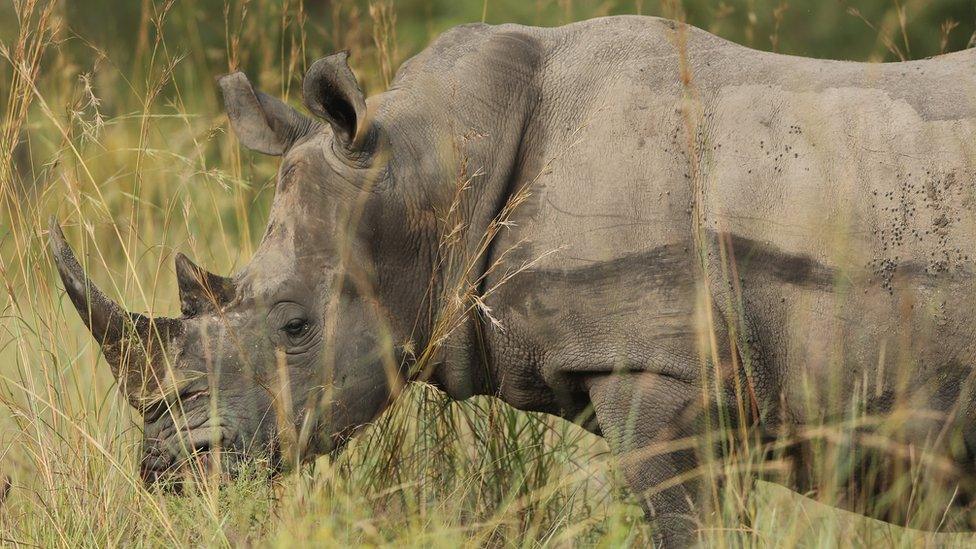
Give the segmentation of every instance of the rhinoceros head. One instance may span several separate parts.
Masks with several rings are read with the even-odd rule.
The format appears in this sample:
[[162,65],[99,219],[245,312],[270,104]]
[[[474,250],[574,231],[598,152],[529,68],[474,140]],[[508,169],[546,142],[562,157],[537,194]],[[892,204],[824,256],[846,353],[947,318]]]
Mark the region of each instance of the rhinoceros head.
[[316,61],[307,73],[303,85],[304,104],[316,117],[307,117],[280,101],[254,90],[241,72],[219,79],[230,124],[241,142],[250,149],[282,158],[269,225],[254,258],[234,276],[226,278],[204,271],[180,253],[175,258],[182,313],[179,318],[150,318],[125,311],[90,283],[56,224],[51,227],[51,246],[67,293],[101,347],[129,402],[142,413],[144,421],[143,478],[152,482],[187,465],[214,462],[237,465],[246,457],[266,456],[274,467],[287,463],[292,456],[308,457],[338,449],[351,431],[374,418],[384,408],[401,381],[400,362],[393,349],[389,304],[375,295],[375,269],[379,238],[377,226],[396,213],[381,192],[388,166],[379,125],[367,120],[365,99],[346,61],[345,52]]

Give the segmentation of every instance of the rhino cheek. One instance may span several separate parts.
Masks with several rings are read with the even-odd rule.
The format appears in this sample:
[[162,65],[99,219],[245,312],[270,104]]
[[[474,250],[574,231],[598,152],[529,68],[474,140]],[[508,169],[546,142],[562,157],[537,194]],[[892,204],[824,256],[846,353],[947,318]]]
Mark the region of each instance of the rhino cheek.
[[323,407],[325,411],[324,417],[320,418],[321,428],[328,433],[333,446],[341,447],[353,433],[376,419],[387,407],[391,401],[391,388],[379,365],[374,365],[345,378],[344,381],[334,387],[331,403]]

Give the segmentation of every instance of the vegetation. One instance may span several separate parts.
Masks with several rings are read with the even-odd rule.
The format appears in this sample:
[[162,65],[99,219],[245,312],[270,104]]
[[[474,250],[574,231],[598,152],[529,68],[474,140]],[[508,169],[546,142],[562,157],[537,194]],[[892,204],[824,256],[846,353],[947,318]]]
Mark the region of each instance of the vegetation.
[[[349,48],[357,74],[370,93],[385,88],[399,64],[452,24],[477,21],[554,25],[605,14],[646,13],[681,18],[745,45],[795,54],[875,61],[917,58],[967,46],[976,28],[976,7],[967,0],[604,0],[434,0],[372,1],[234,0],[195,2],[167,0],[5,0],[0,11],[0,404],[0,542],[30,546],[316,544],[457,546],[463,544],[514,545],[647,545],[652,532],[618,481],[604,442],[561,420],[518,412],[490,398],[452,404],[434,389],[416,383],[389,412],[368,428],[336,459],[325,458],[272,484],[256,473],[246,474],[226,488],[204,478],[192,495],[179,497],[146,490],[137,476],[139,421],[122,398],[94,343],[63,294],[45,245],[48,216],[56,215],[95,281],[129,309],[170,315],[179,308],[171,260],[181,250],[216,272],[229,273],[246,263],[264,229],[278,161],[242,151],[230,133],[216,94],[214,76],[242,68],[263,91],[296,101],[303,71],[316,57]],[[704,540],[717,546],[806,546],[887,543],[914,546],[937,538],[831,509],[830,470],[841,462],[826,459],[821,504],[768,484],[741,480],[764,464],[748,448],[712,465],[728,479],[711,485],[719,511],[703,526]],[[971,537],[939,537],[939,543],[972,543]]]

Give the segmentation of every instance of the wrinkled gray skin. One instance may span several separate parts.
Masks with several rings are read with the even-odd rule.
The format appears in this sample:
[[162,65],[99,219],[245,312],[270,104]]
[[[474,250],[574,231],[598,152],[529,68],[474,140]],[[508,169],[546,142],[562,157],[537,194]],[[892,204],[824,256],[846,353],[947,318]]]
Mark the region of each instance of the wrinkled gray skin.
[[[442,347],[426,377],[456,399],[490,393],[519,408],[561,415],[607,437],[666,546],[684,546],[694,541],[695,516],[707,511],[694,482],[655,488],[698,466],[693,451],[639,452],[658,442],[702,432],[702,356],[724,389],[710,404],[769,437],[844,414],[855,391],[863,392],[869,412],[885,412],[899,399],[935,419],[905,422],[901,441],[910,446],[933,446],[959,465],[942,480],[969,490],[976,436],[970,376],[974,352],[974,138],[976,134],[976,54],[968,51],[922,61],[880,65],[795,58],[746,49],[690,27],[648,17],[612,17],[557,28],[469,25],[450,30],[401,68],[390,90],[365,101],[342,53],[316,62],[304,81],[304,100],[314,119],[254,90],[240,72],[220,80],[231,125],[245,147],[283,157],[267,234],[253,260],[231,280],[215,277],[177,259],[184,317],[119,323],[121,312],[94,288],[86,298],[86,280],[56,230],[51,239],[68,292],[99,339],[133,403],[146,411],[146,478],[154,478],[180,457],[174,413],[159,413],[162,387],[180,387],[191,440],[244,452],[276,448],[285,427],[298,432],[307,456],[336,449],[351,430],[380,414],[405,377],[411,353],[430,343],[430,327],[463,270],[439,248],[459,175],[472,178],[458,210],[469,225],[459,244],[472,258],[488,225],[509,198],[529,184],[531,193],[477,263],[472,279],[490,270],[479,289],[501,327],[472,314]],[[290,411],[274,412],[283,372],[288,373]],[[206,434],[210,405],[219,410],[219,442]],[[701,216],[703,261],[696,255],[695,218]],[[124,370],[126,351],[148,367]],[[723,258],[734,258],[735,274],[729,282]],[[699,337],[711,317],[713,340]]]

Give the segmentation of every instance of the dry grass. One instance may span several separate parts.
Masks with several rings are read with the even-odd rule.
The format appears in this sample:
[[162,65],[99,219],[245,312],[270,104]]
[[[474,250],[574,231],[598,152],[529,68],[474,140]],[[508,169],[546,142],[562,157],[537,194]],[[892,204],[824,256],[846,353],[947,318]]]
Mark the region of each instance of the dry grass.
[[[0,387],[0,535],[2,542],[32,546],[312,544],[457,546],[462,545],[647,545],[651,533],[634,502],[619,486],[604,442],[561,420],[518,412],[487,397],[454,404],[426,385],[413,384],[392,409],[364,431],[338,460],[323,458],[273,485],[250,473],[224,488],[205,478],[194,496],[175,497],[147,491],[136,476],[140,425],[120,395],[94,344],[61,291],[44,243],[47,217],[57,215],[94,280],[128,309],[166,314],[178,309],[171,264],[175,250],[185,251],[216,272],[231,272],[247,261],[265,224],[277,162],[242,152],[230,136],[210,76],[245,67],[265,91],[295,101],[302,72],[321,52],[350,47],[364,86],[373,91],[386,87],[400,61],[444,25],[429,23],[419,39],[398,39],[398,6],[390,1],[334,1],[329,8],[330,26],[311,19],[303,1],[227,0],[221,22],[202,29],[190,3],[143,0],[131,52],[114,52],[73,33],[64,3],[45,0],[14,0],[0,11],[0,101]],[[704,460],[702,469],[716,512],[703,527],[705,541],[716,546],[825,546],[878,543],[915,546],[935,539],[837,511],[752,479],[755,473],[778,475],[782,461],[762,461],[759,454],[780,452],[789,439],[761,445],[747,436],[712,434],[727,452]],[[455,256],[464,225],[449,214],[443,255],[464,271],[435,328],[435,343],[455,329],[459,318],[475,308],[490,320],[492,314],[472,293],[481,281],[471,258]],[[824,453],[820,501],[837,497],[844,445],[859,423],[874,419],[854,415],[847,424],[815,426],[791,437],[838,442]],[[913,55],[905,17],[914,7],[898,4],[876,29],[879,43],[899,58]],[[537,4],[559,22],[601,14],[610,8],[562,0]],[[781,47],[787,4],[776,3],[772,47]],[[507,222],[508,209],[482,235],[480,251]],[[713,25],[726,25],[730,5],[715,1]],[[499,18],[494,3],[476,2],[480,17]],[[929,513],[940,513],[912,491],[913,504]],[[683,3],[665,1],[659,8],[681,16]],[[937,42],[945,49],[954,26],[946,23]],[[457,178],[459,198],[472,174],[462,169]],[[695,110],[688,109],[688,135],[695,136]],[[748,17],[747,36],[760,34],[755,18]],[[919,485],[918,475],[907,471],[908,488]],[[215,32],[222,37],[218,48],[207,39]],[[689,102],[694,104],[694,85],[688,78]],[[432,349],[420,349],[421,368]],[[640,1],[630,11],[649,10]],[[705,322],[702,336],[715,334]]]

